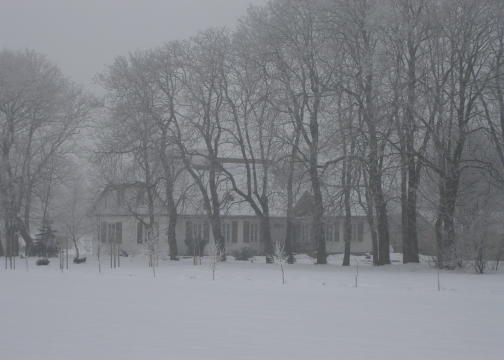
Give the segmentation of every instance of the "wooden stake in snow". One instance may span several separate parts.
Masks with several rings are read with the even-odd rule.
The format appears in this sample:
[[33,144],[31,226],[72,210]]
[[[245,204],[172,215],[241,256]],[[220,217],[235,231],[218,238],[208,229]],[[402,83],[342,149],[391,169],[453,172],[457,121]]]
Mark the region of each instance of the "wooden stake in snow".
[[437,272],[437,285],[438,291],[441,291],[440,282],[440,270],[438,267]]
[[359,287],[358,286],[358,282],[359,270],[359,265],[357,261],[356,266],[355,281],[355,288]]

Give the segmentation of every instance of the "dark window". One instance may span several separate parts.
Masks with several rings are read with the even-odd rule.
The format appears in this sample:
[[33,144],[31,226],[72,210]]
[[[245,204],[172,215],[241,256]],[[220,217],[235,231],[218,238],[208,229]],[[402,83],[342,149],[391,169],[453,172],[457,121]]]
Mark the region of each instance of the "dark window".
[[243,241],[247,243],[249,242],[249,231],[250,223],[248,221],[244,221],[243,226]]
[[110,243],[114,243],[115,241],[115,229],[116,231],[115,224],[113,223],[108,223],[107,226],[107,242]]
[[137,225],[137,243],[139,244],[143,243],[143,224],[142,222],[138,222]]
[[203,224],[203,240],[206,242],[210,241],[209,240],[209,224],[206,220]]
[[121,244],[122,242],[122,224],[121,222],[117,222],[115,225],[115,230],[116,240],[115,238],[116,243]]
[[252,223],[251,225],[250,223],[249,240],[251,242],[257,242],[258,240],[258,224]]
[[232,224],[232,241],[233,243],[237,243],[238,239],[238,223],[237,221],[233,221]]
[[352,226],[351,241],[356,241],[357,239],[357,225],[356,223],[352,223]]
[[329,224],[323,224],[323,231],[324,237],[326,242],[332,242],[333,240],[333,225]]
[[341,241],[340,240],[340,225],[338,221],[336,221],[334,225],[334,240],[337,242]]
[[193,239],[194,239],[198,242],[202,241],[203,225],[200,223],[194,223],[192,224],[193,232]]
[[298,223],[294,224],[294,233],[295,243],[297,244],[301,244],[303,241],[303,228],[302,224]]
[[359,222],[357,226],[357,241],[362,242],[363,240],[364,225],[363,222]]
[[193,229],[192,222],[190,221],[186,221],[186,234],[185,232],[186,241],[191,242],[192,242],[193,238]]
[[231,241],[231,233],[230,224],[222,224],[221,227],[222,236],[223,236],[225,242],[228,243]]
[[100,239],[102,243],[105,243],[107,240],[107,223],[105,222],[101,222],[100,227],[101,225],[100,234]]

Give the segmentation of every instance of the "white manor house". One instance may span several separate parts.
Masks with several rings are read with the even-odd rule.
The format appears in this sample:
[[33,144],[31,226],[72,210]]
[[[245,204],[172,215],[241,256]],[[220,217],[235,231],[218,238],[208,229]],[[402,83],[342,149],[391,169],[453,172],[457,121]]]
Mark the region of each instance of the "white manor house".
[[[147,219],[147,207],[145,203],[143,187],[137,184],[122,184],[118,185],[109,185],[103,190],[95,203],[91,214],[97,223],[93,244],[94,253],[100,247],[106,250],[111,243],[118,244],[121,252],[129,255],[142,254],[146,248],[146,233],[142,222]],[[260,221],[255,215],[232,214],[222,214],[221,218],[223,235],[225,240],[226,254],[231,255],[247,247],[259,255],[263,253],[264,246],[260,236]],[[183,213],[178,215],[176,232],[178,255],[192,255],[188,243],[196,239],[205,243],[213,243],[212,232],[205,214]],[[305,193],[299,200],[294,209],[295,236],[292,242],[294,251],[300,253],[311,253],[317,248],[311,236],[311,194]],[[343,216],[325,216],[324,221],[324,229],[328,254],[340,253],[344,252],[343,229]],[[351,249],[352,253],[367,253],[372,251],[372,243],[368,222],[364,216],[353,216],[352,221],[352,234]],[[158,239],[158,250],[162,256],[169,255],[167,232],[168,226],[168,215],[159,202],[155,206],[155,233]],[[286,235],[286,216],[270,216],[272,242],[283,241]],[[203,254],[208,254],[208,246],[206,246]],[[131,202],[124,199],[134,199],[133,206]]]

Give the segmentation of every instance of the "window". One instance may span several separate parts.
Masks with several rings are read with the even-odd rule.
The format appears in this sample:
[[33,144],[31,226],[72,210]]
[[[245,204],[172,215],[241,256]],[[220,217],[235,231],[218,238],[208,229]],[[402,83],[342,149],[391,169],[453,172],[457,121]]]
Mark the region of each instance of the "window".
[[250,242],[257,242],[258,240],[258,224],[252,223],[250,227]]
[[110,222],[101,222],[100,227],[99,240],[103,243],[122,243],[122,223],[120,222],[108,223]]
[[101,222],[100,227],[100,239],[102,243],[106,243],[107,241],[107,223],[105,222]]
[[122,242],[122,224],[121,222],[117,222],[116,224],[115,222],[115,242],[119,244],[123,243]]
[[114,223],[109,223],[107,227],[108,227],[108,236],[107,241],[108,243],[112,243],[115,242],[116,236],[116,228]]
[[203,239],[203,224],[199,222],[200,223],[193,223],[192,226],[192,238],[197,240],[200,241]]
[[358,242],[362,242],[363,240],[364,224],[363,222],[359,222],[357,225],[357,240]]
[[238,223],[237,221],[233,221],[232,224],[232,241],[233,243],[237,243],[238,241]]
[[[140,244],[146,242],[148,239],[149,234],[148,232],[149,228],[148,224],[145,224],[140,221],[137,224],[137,243]],[[158,222],[154,222],[152,226],[152,229],[151,236],[153,240],[158,238],[159,236],[159,224]]]
[[362,222],[352,223],[352,241],[356,241],[361,242],[363,241],[364,223]]
[[224,224],[222,224],[221,227],[222,236],[224,239],[225,243],[229,243],[231,240],[231,228],[230,224],[226,223]]
[[208,242],[209,238],[209,223],[205,221],[206,222],[200,222],[186,221],[186,241],[191,242],[194,240]]
[[244,221],[243,232],[243,236],[244,242],[257,242],[259,237],[258,231],[259,233],[259,228],[258,224],[249,222],[250,221]]
[[324,237],[326,242],[339,242],[340,240],[340,227],[338,222],[336,221],[335,223],[331,224],[323,224],[323,229]]
[[312,238],[311,233],[312,229],[312,225],[310,224],[303,224],[303,241],[307,243],[310,243]]
[[139,244],[143,243],[143,226],[142,222],[138,222],[137,225],[137,243]]
[[248,221],[244,221],[243,226],[243,241],[247,243],[249,242],[249,231],[250,223]]
[[209,230],[210,230],[208,221],[204,221],[206,222],[203,222],[203,240],[206,242],[210,241],[209,240]]

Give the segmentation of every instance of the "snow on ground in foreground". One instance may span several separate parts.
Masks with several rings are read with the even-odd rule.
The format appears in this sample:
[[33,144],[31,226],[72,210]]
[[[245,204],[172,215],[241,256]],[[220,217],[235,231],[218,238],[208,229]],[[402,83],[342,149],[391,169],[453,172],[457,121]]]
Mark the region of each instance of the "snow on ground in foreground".
[[98,275],[96,262],[72,265],[69,272],[60,273],[55,258],[49,267],[37,267],[31,264],[28,272],[23,261],[18,261],[18,270],[12,271],[0,270],[0,358],[5,359],[39,360],[52,359],[233,359],[458,359],[504,359],[504,273],[479,275],[470,273],[440,272],[442,292],[437,291],[437,272],[426,265],[395,265],[378,268],[359,266],[359,286],[355,289],[355,267],[348,268],[332,265],[322,266],[299,264],[286,266],[287,285],[281,285],[281,274],[278,267],[257,262],[232,262],[218,265],[216,280],[212,281],[209,265],[193,266],[189,258],[178,262],[161,261],[156,280],[146,268],[144,258],[123,258],[121,269],[112,270],[103,263],[103,273]]

